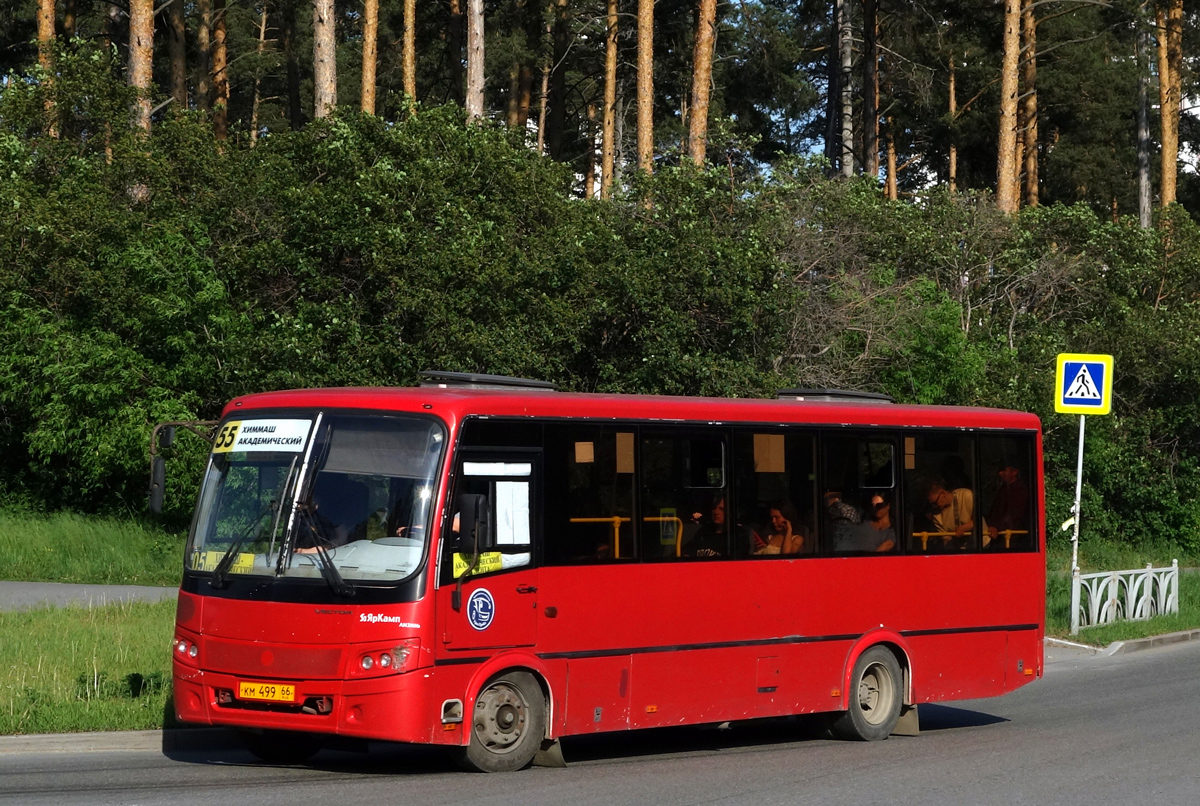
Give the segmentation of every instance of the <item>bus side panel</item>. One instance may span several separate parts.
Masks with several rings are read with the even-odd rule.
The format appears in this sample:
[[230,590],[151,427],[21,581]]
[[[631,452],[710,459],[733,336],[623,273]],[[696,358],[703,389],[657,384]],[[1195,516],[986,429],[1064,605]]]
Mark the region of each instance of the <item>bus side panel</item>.
[[943,635],[914,636],[909,639],[913,657],[913,702],[934,702],[995,696],[1007,690],[1005,686],[1007,647],[1007,630]]
[[1009,664],[1007,670],[1005,691],[1010,691],[1042,676],[1043,670],[1043,637],[1038,630],[1024,630],[1008,632],[1008,656]]
[[573,659],[567,662],[567,704],[563,731],[568,735],[626,729],[630,727],[631,675],[631,657],[625,656]]

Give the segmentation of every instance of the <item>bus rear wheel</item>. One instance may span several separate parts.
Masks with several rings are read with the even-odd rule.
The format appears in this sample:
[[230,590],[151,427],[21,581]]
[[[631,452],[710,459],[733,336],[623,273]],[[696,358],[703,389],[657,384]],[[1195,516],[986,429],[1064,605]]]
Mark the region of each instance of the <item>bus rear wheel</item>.
[[543,692],[534,676],[526,672],[509,672],[490,681],[479,693],[475,701],[469,744],[460,750],[459,763],[468,769],[484,772],[507,772],[521,769],[530,764],[540,747],[545,734],[547,707]]
[[844,739],[871,741],[886,739],[894,729],[900,714],[902,702],[901,687],[902,675],[900,666],[894,654],[884,646],[874,646],[862,653],[856,661],[851,678],[849,709],[836,717],[830,727],[834,735]]

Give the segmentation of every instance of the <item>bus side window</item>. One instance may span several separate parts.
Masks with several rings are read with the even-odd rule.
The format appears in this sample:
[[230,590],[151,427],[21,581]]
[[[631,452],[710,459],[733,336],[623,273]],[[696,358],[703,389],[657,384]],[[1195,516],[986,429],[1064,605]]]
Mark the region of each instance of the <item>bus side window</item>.
[[584,426],[548,425],[546,430],[547,496],[544,557],[546,565],[573,565],[635,559],[636,554],[634,516],[634,431],[610,426]]
[[935,432],[916,436],[904,436],[904,450],[908,548],[915,553],[959,552],[978,550],[980,532],[976,491],[974,438],[969,435],[951,432]]
[[641,540],[642,556],[647,559],[706,558],[727,558],[731,556],[731,529],[724,440],[719,436],[701,436],[693,434],[645,435],[641,441]]
[[895,441],[885,436],[859,436],[834,434],[824,439],[825,457],[821,505],[822,527],[827,549],[832,554],[865,554],[894,552],[898,545],[897,531],[896,492],[897,486]]
[[[533,513],[537,504],[534,486],[534,463],[519,461],[468,461],[461,462],[459,470],[443,538],[447,544],[443,554],[442,580],[448,582],[463,574],[476,558],[471,574],[475,576],[530,565],[532,561],[534,520]],[[457,503],[466,495],[484,497],[487,503],[486,522],[491,548],[481,546],[477,557],[472,543],[464,537],[470,534],[470,526],[463,522]]]
[[1032,480],[1033,440],[1026,436],[1006,435],[1002,436],[982,436],[979,441],[982,475],[980,487],[980,511],[982,515],[982,543],[985,551],[1030,551],[1039,547],[1034,527]]
[[816,552],[816,531],[815,527],[816,499],[815,464],[816,441],[814,434],[792,431],[783,433],[756,431],[740,431],[735,434],[733,470],[735,480],[737,509],[733,521],[745,539],[735,541],[734,556],[772,557],[807,555]]

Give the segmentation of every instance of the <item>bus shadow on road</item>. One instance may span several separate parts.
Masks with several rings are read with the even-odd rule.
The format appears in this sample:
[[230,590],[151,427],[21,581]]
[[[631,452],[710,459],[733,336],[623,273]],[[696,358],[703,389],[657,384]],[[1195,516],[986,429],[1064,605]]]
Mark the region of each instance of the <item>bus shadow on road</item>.
[[960,728],[985,726],[1011,721],[1006,718],[968,709],[938,704],[920,704],[919,709],[920,729],[921,733]]

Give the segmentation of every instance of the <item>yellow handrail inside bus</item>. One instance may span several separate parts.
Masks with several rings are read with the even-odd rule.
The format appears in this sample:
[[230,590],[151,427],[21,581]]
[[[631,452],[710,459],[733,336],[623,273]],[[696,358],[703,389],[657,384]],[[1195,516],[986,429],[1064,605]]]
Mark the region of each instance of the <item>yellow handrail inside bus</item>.
[[610,517],[600,517],[570,518],[570,523],[611,523],[613,530],[613,535],[614,557],[620,559],[620,549],[619,538],[620,526],[624,523],[630,522],[632,518],[627,518],[619,516],[614,516]]
[[[569,518],[570,523],[608,523],[612,525],[613,529],[614,557],[620,559],[619,531],[622,524],[630,522],[631,518],[617,516],[611,517],[601,517]],[[671,522],[675,523],[675,556],[680,558],[681,552],[683,529],[683,521],[677,517],[669,517],[651,516],[642,518],[645,523],[654,522],[658,523]]]
[[[969,535],[959,535],[955,532],[935,531],[922,531],[920,532],[914,532],[913,536],[921,540],[922,551],[927,550],[927,542],[930,537],[944,537],[967,536]],[[1003,535],[1006,549],[1010,548],[1011,537],[1015,535],[1027,535],[1030,533],[1025,530],[1010,530],[999,531],[998,536]]]

